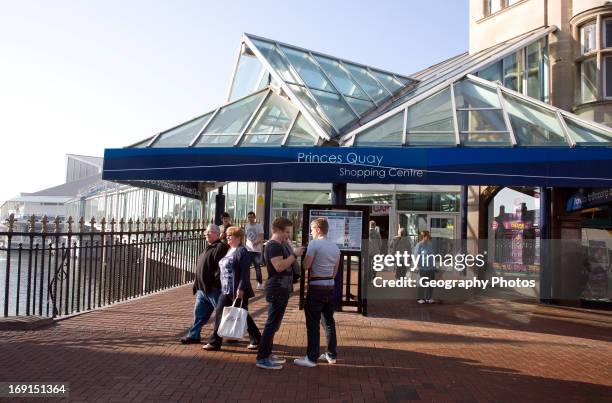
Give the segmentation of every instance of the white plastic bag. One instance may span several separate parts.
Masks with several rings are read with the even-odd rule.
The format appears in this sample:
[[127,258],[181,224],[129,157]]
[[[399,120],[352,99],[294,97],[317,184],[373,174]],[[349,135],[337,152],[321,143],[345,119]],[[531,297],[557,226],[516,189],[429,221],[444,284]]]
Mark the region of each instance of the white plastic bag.
[[[218,331],[218,335],[227,339],[241,339],[246,331],[248,311],[240,307],[235,306],[237,299],[236,297],[232,306],[228,306],[223,309],[223,313],[220,325]],[[242,299],[241,301],[241,307],[242,305]]]

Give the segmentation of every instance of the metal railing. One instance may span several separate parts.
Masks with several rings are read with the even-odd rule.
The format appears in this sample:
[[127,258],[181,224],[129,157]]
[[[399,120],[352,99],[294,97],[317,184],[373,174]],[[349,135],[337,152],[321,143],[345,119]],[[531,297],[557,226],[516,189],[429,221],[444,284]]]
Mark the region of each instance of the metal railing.
[[[51,224],[46,216],[39,221],[33,216],[26,222],[18,222],[12,214],[0,234],[0,310],[3,316],[36,315],[54,317],[85,311],[191,282],[194,277],[194,268],[199,254],[205,246],[204,229],[205,223],[201,221],[165,220],[112,220],[108,222],[103,218],[98,224],[93,217],[87,224],[82,217],[76,224],[70,216],[63,224],[57,216]],[[79,226],[73,231],[73,225]]]

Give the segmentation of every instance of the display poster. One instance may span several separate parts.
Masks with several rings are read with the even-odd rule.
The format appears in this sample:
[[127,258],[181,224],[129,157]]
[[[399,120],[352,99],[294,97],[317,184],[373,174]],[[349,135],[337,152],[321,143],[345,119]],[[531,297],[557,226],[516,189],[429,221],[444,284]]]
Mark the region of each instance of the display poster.
[[363,213],[360,211],[338,210],[310,210],[309,223],[318,218],[325,218],[329,224],[329,229],[327,237],[329,240],[337,244],[338,248],[342,251],[348,251],[357,252],[361,251],[362,235],[362,227]]

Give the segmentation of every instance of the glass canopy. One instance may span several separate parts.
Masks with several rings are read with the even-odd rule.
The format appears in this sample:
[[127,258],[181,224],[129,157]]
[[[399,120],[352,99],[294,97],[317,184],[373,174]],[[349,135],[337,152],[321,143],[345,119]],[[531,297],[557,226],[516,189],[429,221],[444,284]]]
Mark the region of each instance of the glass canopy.
[[303,115],[286,99],[280,96],[270,89],[267,88],[236,100],[214,110],[159,134],[153,138],[146,139],[132,146],[139,148],[147,147],[158,148],[182,147],[239,146],[313,146],[318,143],[319,137]]
[[523,146],[533,147],[542,146],[564,147],[587,146],[612,146],[612,128],[586,121],[570,113],[506,88],[499,83],[495,83],[470,75],[460,80],[445,86],[430,95],[415,99],[401,107],[394,109],[354,131],[352,136],[347,136],[345,143],[357,146]]
[[326,132],[332,136],[358,120],[374,109],[387,99],[393,97],[415,81],[406,77],[346,61],[262,38],[246,35],[247,44],[255,54],[259,53],[285,83]]

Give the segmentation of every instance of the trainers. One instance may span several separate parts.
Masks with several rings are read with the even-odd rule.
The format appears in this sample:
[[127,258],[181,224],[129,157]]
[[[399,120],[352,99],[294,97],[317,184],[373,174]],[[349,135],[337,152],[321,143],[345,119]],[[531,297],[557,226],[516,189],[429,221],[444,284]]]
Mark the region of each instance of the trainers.
[[263,284],[258,282],[257,285],[256,290],[263,290],[264,288]]
[[220,346],[216,346],[209,343],[208,343],[202,347],[204,350],[211,351],[218,351],[222,348]]
[[319,358],[319,360],[326,361],[330,364],[336,364],[336,358],[331,357],[329,354],[330,353],[323,353]]
[[247,345],[247,349],[252,350],[257,350],[259,348],[259,344],[249,343],[251,344]]
[[278,370],[282,369],[282,365],[276,363],[271,361],[270,359],[258,359],[256,362],[256,366],[259,368],[273,370]]
[[425,302],[425,300],[423,299],[419,299],[416,301],[420,304],[424,304]]
[[317,366],[317,364],[316,362],[312,362],[306,355],[305,357],[297,359],[294,360],[294,363],[299,366],[308,367],[312,368]]
[[273,354],[269,356],[269,360],[277,364],[282,364],[286,363],[286,359]]
[[187,337],[182,337],[179,341],[183,344],[199,344],[201,343],[201,339],[195,339]]
[[429,304],[431,304],[435,303],[435,300],[434,299],[428,299],[425,301]]

